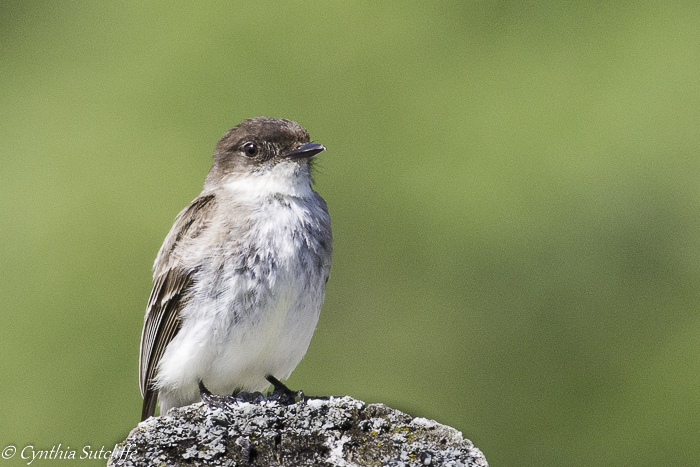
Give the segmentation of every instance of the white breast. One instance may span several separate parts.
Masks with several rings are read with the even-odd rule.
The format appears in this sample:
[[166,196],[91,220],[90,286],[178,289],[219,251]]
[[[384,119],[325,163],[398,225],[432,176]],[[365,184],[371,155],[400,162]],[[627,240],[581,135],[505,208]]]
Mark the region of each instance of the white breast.
[[[325,284],[330,266],[330,221],[324,203],[307,183],[285,184],[281,181],[290,175],[288,166],[270,174],[257,181],[254,197],[245,185],[254,181],[241,181],[235,186],[228,187],[231,191],[249,193],[237,199],[253,208],[245,229],[238,229],[203,262],[196,276],[193,296],[182,313],[182,328],[166,350],[159,366],[157,384],[160,389],[161,409],[188,404],[199,400],[198,381],[202,381],[210,391],[223,395],[236,389],[259,391],[269,386],[264,376],[271,374],[280,379],[286,379],[305,354],[317,322],[325,291]],[[286,187],[286,194],[278,193],[279,185]],[[327,237],[328,246],[318,241]]]

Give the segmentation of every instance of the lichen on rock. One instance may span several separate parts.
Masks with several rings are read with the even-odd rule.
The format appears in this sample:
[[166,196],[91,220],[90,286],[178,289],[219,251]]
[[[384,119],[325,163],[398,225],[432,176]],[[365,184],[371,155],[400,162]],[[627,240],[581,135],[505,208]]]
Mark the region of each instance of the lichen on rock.
[[488,467],[481,451],[455,429],[424,418],[415,418],[382,404],[368,404],[350,397],[313,398],[291,403],[263,398],[248,401],[222,396],[212,396],[208,401],[170,410],[166,415],[141,422],[115,450],[107,466],[212,466],[362,466],[366,465],[389,466],[437,466]]

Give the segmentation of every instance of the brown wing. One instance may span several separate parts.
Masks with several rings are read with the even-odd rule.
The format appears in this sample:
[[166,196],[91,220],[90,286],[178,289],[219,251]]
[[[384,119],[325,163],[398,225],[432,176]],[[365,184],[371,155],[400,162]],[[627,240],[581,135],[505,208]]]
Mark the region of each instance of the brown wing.
[[150,298],[141,341],[140,380],[141,392],[144,399],[142,414],[142,421],[154,414],[157,397],[157,390],[151,387],[156,375],[157,366],[167,346],[176,334],[180,326],[180,311],[186,303],[186,296],[187,289],[192,283],[191,274],[185,274],[178,270],[172,269],[157,278]]
[[139,374],[140,389],[143,398],[142,421],[154,414],[158,392],[153,386],[158,365],[167,346],[176,335],[180,327],[180,312],[188,301],[188,291],[193,282],[194,267],[187,267],[178,260],[179,254],[189,240],[199,236],[208,224],[209,215],[212,211],[214,195],[210,194],[197,198],[179,214],[159,253],[155,263],[154,284],[148,303],[141,340]]

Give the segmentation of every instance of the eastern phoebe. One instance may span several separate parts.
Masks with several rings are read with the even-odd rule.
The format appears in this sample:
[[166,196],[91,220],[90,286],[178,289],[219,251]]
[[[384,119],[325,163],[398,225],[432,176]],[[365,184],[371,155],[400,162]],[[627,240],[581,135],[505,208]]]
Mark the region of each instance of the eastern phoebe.
[[326,149],[323,145],[311,142],[308,132],[294,121],[258,116],[244,121],[226,133],[216,146],[213,165],[206,179],[202,193],[179,213],[157,256],[154,265],[154,286],[148,302],[140,349],[140,387],[143,398],[142,421],[153,415],[159,397],[161,415],[171,408],[200,401],[200,387],[216,394],[229,394],[239,391],[262,391],[276,378],[286,379],[304,356],[318,320],[331,265],[332,247],[331,222],[325,201],[312,188],[310,159]]

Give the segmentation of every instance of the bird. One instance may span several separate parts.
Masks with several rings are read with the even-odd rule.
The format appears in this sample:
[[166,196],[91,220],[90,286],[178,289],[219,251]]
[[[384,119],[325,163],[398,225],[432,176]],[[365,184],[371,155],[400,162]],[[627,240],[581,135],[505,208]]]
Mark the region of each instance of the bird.
[[273,382],[288,378],[305,354],[317,324],[331,267],[333,248],[331,221],[326,202],[312,187],[312,166],[316,155],[326,150],[325,146],[311,141],[308,132],[296,122],[281,118],[255,117],[243,121],[225,133],[216,146],[211,169],[205,179],[202,192],[178,214],[156,257],[153,268],[153,288],[147,303],[140,346],[139,381],[143,401],[141,421],[154,415],[158,400],[162,415],[170,409],[201,401],[203,393],[232,394],[265,390]]

